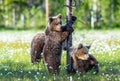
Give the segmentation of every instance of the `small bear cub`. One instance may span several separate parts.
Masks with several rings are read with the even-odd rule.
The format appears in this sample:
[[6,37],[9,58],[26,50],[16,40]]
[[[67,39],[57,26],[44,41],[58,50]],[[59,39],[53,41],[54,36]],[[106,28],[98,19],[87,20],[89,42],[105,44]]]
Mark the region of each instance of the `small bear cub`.
[[95,71],[94,73],[98,73],[99,71],[98,62],[94,56],[88,53],[89,51],[90,46],[82,46],[84,45],[80,43],[77,48],[72,47],[70,48],[71,52],[71,56],[73,61],[73,66],[74,72],[81,74],[85,73],[92,69],[96,70]]

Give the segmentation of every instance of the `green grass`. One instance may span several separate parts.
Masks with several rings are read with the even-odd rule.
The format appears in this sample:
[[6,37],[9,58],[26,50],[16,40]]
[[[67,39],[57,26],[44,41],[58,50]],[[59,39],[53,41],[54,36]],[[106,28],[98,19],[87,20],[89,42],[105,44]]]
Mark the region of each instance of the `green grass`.
[[47,72],[46,68],[43,63],[44,62],[39,63],[39,72],[37,69],[37,65],[32,65],[30,62],[30,42],[32,39],[32,38],[38,31],[28,30],[30,31],[0,31],[0,74],[0,81],[120,81],[120,32],[117,30],[111,31],[113,30],[103,31],[93,31],[95,30],[89,31],[76,31],[73,35],[73,45],[75,46],[80,42],[81,42],[85,45],[91,45],[90,53],[92,53],[97,59],[99,61],[100,71],[98,74],[94,75],[92,72],[92,71],[87,73],[83,75],[73,74],[66,74],[65,66],[66,64],[66,52],[63,52],[62,57],[62,61],[61,70],[59,75],[49,75]]

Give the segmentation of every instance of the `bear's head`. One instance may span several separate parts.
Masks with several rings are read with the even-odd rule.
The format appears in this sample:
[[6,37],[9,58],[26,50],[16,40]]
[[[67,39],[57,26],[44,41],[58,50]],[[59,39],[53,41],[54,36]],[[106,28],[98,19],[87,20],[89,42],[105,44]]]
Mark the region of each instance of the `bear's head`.
[[57,31],[57,32],[61,31],[62,21],[61,22],[62,15],[60,14],[54,17],[50,17],[49,20],[49,27],[50,31]]
[[84,45],[80,43],[77,48],[71,48],[71,53],[73,57],[74,55],[77,59],[82,60],[88,60],[89,56],[88,52],[89,50],[88,46],[82,46]]

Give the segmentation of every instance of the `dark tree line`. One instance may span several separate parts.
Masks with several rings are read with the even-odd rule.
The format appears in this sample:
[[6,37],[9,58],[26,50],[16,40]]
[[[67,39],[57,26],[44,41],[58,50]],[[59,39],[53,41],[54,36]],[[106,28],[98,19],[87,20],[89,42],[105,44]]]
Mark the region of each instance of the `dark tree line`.
[[[66,9],[65,5],[66,3],[65,1],[67,0],[0,0],[0,27],[5,27],[24,28],[28,28],[35,27],[44,28],[44,27],[46,24],[46,17],[51,16],[57,15],[58,13],[62,13],[63,17],[63,21],[65,24],[66,14]],[[72,5],[73,3],[73,14],[77,16],[78,18],[77,22],[75,24],[76,29],[85,28],[105,28],[109,28],[120,27],[120,0],[73,0]],[[48,7],[46,6],[49,5]],[[47,13],[46,11],[47,9]]]

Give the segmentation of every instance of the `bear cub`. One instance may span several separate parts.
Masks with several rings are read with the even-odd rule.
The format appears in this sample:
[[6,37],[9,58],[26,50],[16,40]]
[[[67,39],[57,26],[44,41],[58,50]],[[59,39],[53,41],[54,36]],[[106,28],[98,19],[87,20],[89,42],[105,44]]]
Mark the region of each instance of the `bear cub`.
[[[43,48],[45,43],[45,37],[50,33],[50,29],[49,25],[48,25],[47,24],[45,31],[46,32],[41,33],[37,33],[33,38],[31,42],[31,46],[30,49],[31,47],[30,51],[31,59],[31,63],[36,63],[40,62],[40,61],[42,57]],[[62,31],[65,35],[67,33],[63,32],[67,29],[64,28],[67,28],[67,25],[62,25],[64,26],[61,26],[63,31]],[[74,24],[77,18],[74,16],[72,16],[72,24]],[[61,19],[60,22],[61,24]],[[48,23],[49,24],[49,21]],[[57,27],[57,26],[56,25],[56,27]]]
[[89,54],[88,53],[90,46],[83,46],[83,44],[79,44],[77,48],[72,48],[74,47],[69,48],[71,49],[71,56],[73,61],[73,65],[74,73],[76,72],[77,73],[82,74],[87,72],[92,69],[96,70],[95,71],[94,73],[98,73],[99,71],[98,61],[96,59],[93,55]]
[[70,34],[73,32],[73,28],[71,27],[62,27],[61,19],[62,15],[60,14],[54,17],[50,17],[49,20],[47,27],[49,28],[49,33],[46,34],[45,39],[45,43],[43,49],[43,58],[44,62],[47,67],[48,72],[52,74],[54,74],[59,73],[61,62],[62,45],[63,42],[68,36]]

